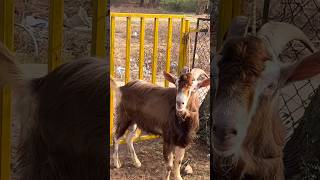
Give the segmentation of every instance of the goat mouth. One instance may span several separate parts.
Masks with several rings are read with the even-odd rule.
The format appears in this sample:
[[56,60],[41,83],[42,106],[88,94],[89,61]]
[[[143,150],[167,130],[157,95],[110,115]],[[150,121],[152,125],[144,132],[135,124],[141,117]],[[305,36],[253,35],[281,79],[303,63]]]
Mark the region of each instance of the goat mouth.
[[218,155],[219,156],[224,157],[228,157],[233,155],[236,153],[231,149],[220,149],[216,147],[213,147],[214,153]]
[[217,144],[213,143],[213,149],[217,155],[224,157],[230,156],[234,154],[235,154],[236,148],[234,145],[230,144]]

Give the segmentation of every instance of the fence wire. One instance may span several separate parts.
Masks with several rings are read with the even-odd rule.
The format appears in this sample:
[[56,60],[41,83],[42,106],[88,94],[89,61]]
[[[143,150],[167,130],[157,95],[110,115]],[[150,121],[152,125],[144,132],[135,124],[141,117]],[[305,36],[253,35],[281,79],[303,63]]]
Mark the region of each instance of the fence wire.
[[[198,18],[197,20],[196,29],[196,33],[192,37],[190,50],[192,55],[190,59],[193,62],[190,62],[191,66],[193,67],[202,69],[209,74],[210,68],[210,18]],[[209,91],[209,87],[205,87],[207,88],[202,88],[198,90],[198,93],[200,97],[200,103],[202,104],[202,108],[200,114],[200,129],[198,133],[200,139],[207,143],[209,146],[210,142],[209,137],[210,132],[209,121],[209,101],[205,101],[205,97],[206,98]]]

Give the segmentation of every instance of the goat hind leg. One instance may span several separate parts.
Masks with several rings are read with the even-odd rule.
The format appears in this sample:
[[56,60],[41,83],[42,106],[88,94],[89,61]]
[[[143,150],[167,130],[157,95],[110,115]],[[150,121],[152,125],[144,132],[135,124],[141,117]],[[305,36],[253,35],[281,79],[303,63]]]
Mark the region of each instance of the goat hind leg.
[[174,155],[175,155],[174,162],[174,176],[176,180],[183,180],[182,176],[181,178],[180,170],[182,161],[184,157],[185,152],[185,148],[182,148],[177,146],[176,148],[175,146],[175,150]]
[[125,122],[120,124],[120,123],[116,125],[116,130],[114,134],[113,141],[114,150],[113,155],[113,159],[114,165],[116,168],[120,168],[121,166],[121,164],[119,158],[119,143],[120,139],[124,134],[130,125],[130,122],[126,121],[122,121]]
[[127,144],[127,146],[129,150],[131,157],[132,161],[134,162],[134,166],[138,168],[139,167],[141,167],[141,163],[136,154],[133,144],[133,139],[136,137],[137,133],[136,135],[137,130],[137,126],[135,123],[132,127],[132,131],[129,132],[126,140]]
[[120,168],[121,166],[121,164],[119,158],[119,151],[118,153],[119,149],[119,144],[120,138],[117,138],[115,135],[113,138],[113,144],[114,148],[113,157],[114,166],[117,168]]

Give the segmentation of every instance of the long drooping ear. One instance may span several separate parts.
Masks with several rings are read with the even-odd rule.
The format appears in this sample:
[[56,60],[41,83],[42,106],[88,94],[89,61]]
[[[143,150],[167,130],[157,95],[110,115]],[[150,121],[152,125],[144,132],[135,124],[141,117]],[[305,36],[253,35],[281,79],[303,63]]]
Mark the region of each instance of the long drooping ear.
[[294,65],[289,66],[281,70],[281,86],[285,86],[296,81],[298,81],[308,79],[320,74],[320,51],[317,52],[303,59],[298,63]]
[[210,78],[206,78],[208,79],[205,79],[198,83],[198,88],[200,88],[210,86]]
[[165,72],[167,71],[163,71],[163,76],[164,74],[165,79],[174,84],[176,83],[176,76],[175,78],[172,74]]

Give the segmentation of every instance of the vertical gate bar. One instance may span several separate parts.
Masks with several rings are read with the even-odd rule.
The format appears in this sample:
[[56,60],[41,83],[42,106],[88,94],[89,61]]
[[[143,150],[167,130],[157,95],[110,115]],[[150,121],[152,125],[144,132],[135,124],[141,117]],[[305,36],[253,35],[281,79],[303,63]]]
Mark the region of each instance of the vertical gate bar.
[[156,82],[157,67],[158,53],[158,32],[159,24],[159,20],[160,19],[156,18],[154,20],[154,38],[153,49],[153,53],[152,70],[152,83],[155,84]]
[[127,25],[126,42],[126,56],[125,73],[125,84],[129,82],[130,78],[130,52],[131,36],[131,17],[127,17]]
[[11,167],[10,169],[11,163],[11,90],[9,86],[5,86],[0,90],[1,96],[2,94],[1,103],[1,109],[2,113],[0,119],[1,117],[1,176],[0,180],[5,180],[10,179],[11,171]]
[[190,27],[190,20],[186,20],[185,29],[184,44],[184,53],[182,67],[186,66],[188,62],[189,58],[189,39],[190,35],[189,37]]
[[[172,18],[169,18],[168,20],[168,24],[167,41],[167,47],[166,62],[166,66],[165,70],[166,72],[170,72],[170,64],[171,56],[172,40],[172,30],[173,30],[172,26],[173,22],[172,24]],[[169,85],[169,83],[166,79],[165,81],[165,87],[168,87]]]
[[49,37],[48,58],[48,71],[50,72],[61,64],[61,55],[63,44],[63,30],[64,10],[64,0],[50,0],[49,23]]
[[185,20],[183,17],[181,20],[180,36],[180,42],[179,57],[178,67],[177,72],[179,76],[181,69],[182,71],[183,66],[182,63],[183,65],[184,53],[184,43],[185,27]]
[[217,50],[221,47],[223,39],[224,36],[227,31],[229,26],[231,22],[233,17],[240,15],[242,12],[242,0],[234,0],[230,1],[221,1],[219,7],[219,11],[217,35]]
[[145,19],[143,16],[140,21],[140,46],[139,63],[139,79],[143,79],[144,71],[143,72],[144,62],[144,49],[145,33]]
[[[11,120],[11,88],[5,84],[3,87],[0,87],[0,162],[0,180],[6,180],[11,179]],[[9,50],[13,51],[14,49],[14,0],[0,0],[0,40]]]
[[107,0],[94,0],[92,1],[93,9],[93,15],[92,32],[92,36],[91,55],[94,56],[104,58],[106,57],[106,35],[107,37],[106,28],[106,24],[107,4]]
[[[115,17],[113,16],[111,16],[111,20],[110,37],[110,77],[113,78],[114,78],[114,58],[114,51],[115,33]],[[114,92],[112,89],[110,92],[110,142],[112,142],[113,127],[114,117]]]
[[195,41],[194,45],[195,43],[194,48],[193,57],[192,68],[194,68],[195,58],[196,53],[197,49],[197,44],[198,38],[199,28],[200,20],[198,17],[197,21],[196,30],[197,30],[195,36]]

